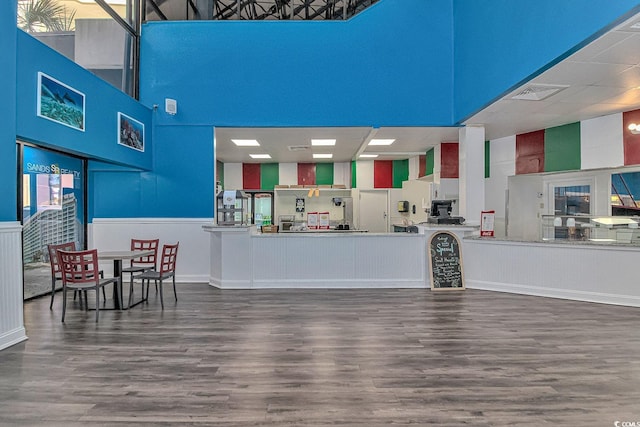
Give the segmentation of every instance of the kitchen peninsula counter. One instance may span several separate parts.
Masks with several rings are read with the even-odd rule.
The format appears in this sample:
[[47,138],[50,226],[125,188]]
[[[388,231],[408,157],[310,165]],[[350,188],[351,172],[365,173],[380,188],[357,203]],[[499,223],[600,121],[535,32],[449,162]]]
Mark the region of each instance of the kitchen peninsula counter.
[[414,233],[372,233],[355,230],[320,230],[273,233],[259,233],[255,227],[219,227],[211,225],[202,227],[211,234],[211,260],[210,285],[223,289],[292,288],[429,288],[428,280],[425,235]]

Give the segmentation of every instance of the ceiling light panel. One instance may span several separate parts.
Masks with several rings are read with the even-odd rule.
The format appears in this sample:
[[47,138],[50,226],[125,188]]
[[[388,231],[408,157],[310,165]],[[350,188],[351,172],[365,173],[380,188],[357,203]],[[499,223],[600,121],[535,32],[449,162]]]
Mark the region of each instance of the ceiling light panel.
[[259,142],[257,140],[253,139],[232,139],[231,141],[237,146],[260,146]]
[[395,139],[372,139],[369,143],[368,145],[376,146],[374,145],[383,146],[387,146],[393,144],[395,141]]
[[336,142],[336,139],[312,139],[310,143],[314,146],[335,146]]
[[333,154],[324,154],[314,153],[313,156],[314,159],[331,159],[333,156]]
[[378,156],[378,154],[362,154],[358,157],[361,158],[377,158]]
[[271,156],[268,154],[250,154],[250,157],[254,159],[271,159]]

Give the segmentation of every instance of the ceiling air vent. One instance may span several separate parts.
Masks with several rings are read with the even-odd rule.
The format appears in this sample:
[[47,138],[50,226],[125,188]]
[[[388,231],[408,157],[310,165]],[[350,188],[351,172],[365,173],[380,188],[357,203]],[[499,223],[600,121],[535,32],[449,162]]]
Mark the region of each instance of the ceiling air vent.
[[288,146],[288,150],[293,152],[294,151],[305,151],[310,149],[311,147],[308,145],[298,145],[296,146]]
[[553,85],[537,84],[533,84],[524,87],[524,88],[518,91],[515,95],[511,96],[511,99],[521,100],[525,100],[538,101],[545,99],[555,94],[570,86],[565,85]]

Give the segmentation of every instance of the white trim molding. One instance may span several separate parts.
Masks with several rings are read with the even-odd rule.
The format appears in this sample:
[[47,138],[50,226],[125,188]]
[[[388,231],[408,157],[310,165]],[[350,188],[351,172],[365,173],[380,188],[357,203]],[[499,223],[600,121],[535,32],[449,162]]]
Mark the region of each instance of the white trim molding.
[[23,288],[22,238],[21,233],[22,227],[19,222],[0,222],[0,252],[2,256],[0,260],[0,350],[18,343],[27,339],[24,323],[23,305],[24,303]]

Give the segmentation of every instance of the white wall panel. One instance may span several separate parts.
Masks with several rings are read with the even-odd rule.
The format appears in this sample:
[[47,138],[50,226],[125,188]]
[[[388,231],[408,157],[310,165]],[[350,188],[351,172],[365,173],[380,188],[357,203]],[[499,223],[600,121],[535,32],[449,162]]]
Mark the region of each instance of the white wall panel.
[[22,248],[21,225],[17,222],[5,222],[0,224],[0,266],[0,350],[27,339],[23,318],[23,291]]
[[243,184],[242,163],[224,163],[224,189],[230,190],[239,189],[243,189]]
[[624,165],[623,132],[623,122],[622,113],[619,113],[582,121],[580,130],[581,134],[581,169],[588,169],[612,167],[618,167]]
[[279,163],[279,184],[284,185],[297,185],[298,183],[297,163]]
[[516,135],[511,136],[490,141],[490,177],[485,179],[485,209],[491,210],[495,210],[495,218],[494,229],[497,237],[501,237],[506,235],[506,192],[508,185],[507,177],[515,175],[515,157]]
[[[131,238],[149,239],[160,238],[160,245],[180,242],[176,272],[176,280],[180,282],[208,282],[210,273],[210,243],[209,234],[202,230],[203,225],[212,225],[214,219],[167,218],[138,218],[106,219],[96,218],[89,226],[89,247],[104,251],[129,249]],[[105,270],[105,274],[112,274],[113,266],[110,262],[100,266]]]
[[356,164],[356,184],[357,188],[361,190],[374,188],[374,161],[358,161]]
[[344,185],[348,188],[351,188],[351,162],[340,162],[338,163],[334,163],[334,184]]

